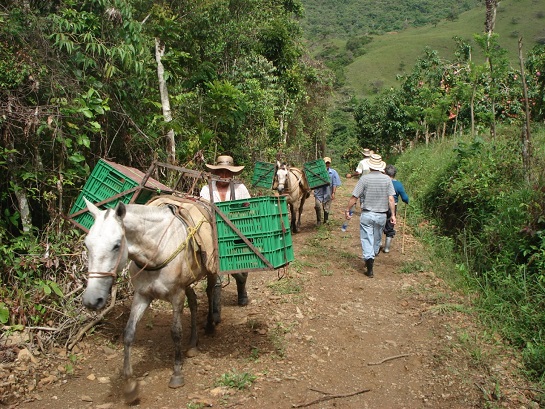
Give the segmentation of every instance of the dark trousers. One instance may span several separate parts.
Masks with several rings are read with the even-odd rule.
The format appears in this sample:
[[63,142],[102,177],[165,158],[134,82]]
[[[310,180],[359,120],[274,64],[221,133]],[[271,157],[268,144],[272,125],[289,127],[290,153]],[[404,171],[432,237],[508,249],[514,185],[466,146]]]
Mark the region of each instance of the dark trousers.
[[[395,236],[396,232],[393,225],[390,220],[391,218],[391,212],[389,209],[387,212],[387,219],[386,224],[384,230],[384,234],[388,237],[392,238]],[[395,207],[396,214],[397,216],[397,203]]]

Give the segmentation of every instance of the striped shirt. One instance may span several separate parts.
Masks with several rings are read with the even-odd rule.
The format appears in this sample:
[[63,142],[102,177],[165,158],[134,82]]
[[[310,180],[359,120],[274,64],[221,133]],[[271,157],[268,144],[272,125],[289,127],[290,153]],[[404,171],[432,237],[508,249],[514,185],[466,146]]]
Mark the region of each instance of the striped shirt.
[[360,199],[361,207],[362,211],[368,211],[380,213],[386,213],[389,209],[389,196],[395,196],[395,190],[391,178],[383,173],[376,171],[371,171],[370,173],[362,176],[359,180],[352,193],[352,195]]

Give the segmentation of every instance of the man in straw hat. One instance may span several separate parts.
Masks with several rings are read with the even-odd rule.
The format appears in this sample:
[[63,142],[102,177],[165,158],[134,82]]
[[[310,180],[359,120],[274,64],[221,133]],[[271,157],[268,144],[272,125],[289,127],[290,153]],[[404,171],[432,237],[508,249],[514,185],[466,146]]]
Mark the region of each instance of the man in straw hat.
[[390,220],[392,224],[396,223],[394,194],[395,196],[395,191],[390,177],[382,173],[386,165],[381,156],[377,154],[371,154],[369,161],[370,172],[360,178],[352,193],[352,197],[349,200],[345,213],[346,220],[351,218],[350,210],[356,203],[359,197],[361,206],[360,227],[360,238],[362,246],[363,256],[367,270],[365,273],[368,277],[373,277],[374,257],[379,254],[381,240],[384,228],[386,223],[387,213],[390,209],[391,215]]
[[331,206],[331,202],[335,199],[336,188],[342,184],[338,173],[335,169],[331,168],[331,158],[327,157],[324,157],[324,161],[330,178],[330,183],[326,185],[319,187],[314,190],[315,204],[315,208],[317,220],[317,226],[321,225],[322,220],[321,216],[323,207],[323,222],[327,223]]
[[[214,202],[221,202],[239,199],[246,199],[251,197],[249,191],[243,183],[239,182],[232,183],[228,180],[224,180],[220,181],[212,180],[211,184],[203,186],[200,192],[200,196],[205,199]],[[231,179],[236,175],[240,174],[245,166],[235,166],[233,158],[228,155],[221,155],[217,157],[215,164],[204,164],[214,174],[223,179]],[[249,303],[246,287],[248,272],[245,273],[236,273],[231,275],[235,278],[237,287],[238,305],[245,306]],[[214,293],[214,306],[219,310],[213,312],[219,312],[221,300],[221,291],[222,285],[221,278],[217,281]],[[211,186],[212,192],[209,191]]]
[[374,152],[368,149],[368,148],[364,148],[362,152],[364,157],[358,164],[358,165],[355,171],[359,175],[364,175],[369,173],[369,164],[368,164],[370,157]]
[[354,173],[347,173],[346,176],[347,178],[351,178],[355,176],[361,176],[366,174],[369,173],[369,168],[368,163],[370,156],[375,152],[367,148],[366,148],[362,150],[362,153],[364,157],[358,164],[356,169]]

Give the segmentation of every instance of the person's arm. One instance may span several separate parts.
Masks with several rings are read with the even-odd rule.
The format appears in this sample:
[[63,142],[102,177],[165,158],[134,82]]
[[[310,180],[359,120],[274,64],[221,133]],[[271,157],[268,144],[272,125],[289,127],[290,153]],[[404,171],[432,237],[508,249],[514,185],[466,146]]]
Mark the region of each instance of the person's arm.
[[236,188],[236,199],[246,199],[251,198],[251,196],[248,189],[247,188],[244,184],[240,183]]
[[407,204],[409,203],[409,198],[405,190],[403,185],[399,182],[398,185],[397,193],[400,198],[401,196],[402,201]]
[[345,218],[347,219],[351,219],[350,211],[351,209],[356,203],[358,199],[356,196],[351,196],[351,198],[349,200],[347,207],[345,211]]
[[391,214],[390,222],[393,224],[396,224],[395,207],[395,201],[394,196],[391,195],[388,197],[389,201],[389,207]]

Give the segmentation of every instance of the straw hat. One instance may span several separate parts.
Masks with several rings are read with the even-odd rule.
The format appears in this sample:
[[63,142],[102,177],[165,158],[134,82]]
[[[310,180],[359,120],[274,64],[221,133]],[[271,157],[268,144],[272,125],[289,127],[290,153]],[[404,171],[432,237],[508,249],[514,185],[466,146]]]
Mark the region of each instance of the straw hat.
[[324,157],[323,159],[325,163],[329,163],[327,162],[331,163],[331,158],[329,157]]
[[371,170],[382,171],[383,171],[386,165],[387,164],[383,161],[381,156],[377,154],[372,154],[369,159],[368,161],[368,165]]
[[369,148],[364,148],[366,149],[363,149],[362,154],[363,152],[363,156],[368,157],[370,157],[372,153],[373,152],[368,149]]
[[234,174],[239,174],[244,168],[244,166],[234,166],[234,161],[232,157],[227,155],[221,155],[217,157],[215,165],[205,164],[206,167],[212,170],[224,169],[228,170]]

